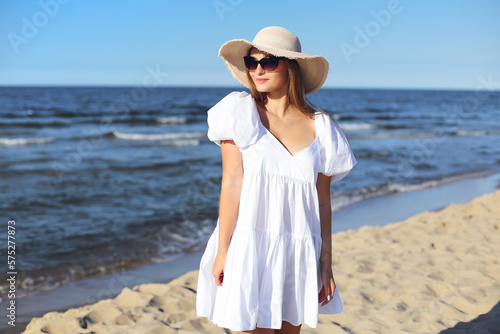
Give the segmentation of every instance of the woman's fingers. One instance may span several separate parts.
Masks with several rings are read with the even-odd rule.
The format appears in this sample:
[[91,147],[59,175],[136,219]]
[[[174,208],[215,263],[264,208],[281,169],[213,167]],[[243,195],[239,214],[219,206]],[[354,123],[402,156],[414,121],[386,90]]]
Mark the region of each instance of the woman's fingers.
[[220,270],[214,269],[212,273],[213,275],[216,286],[222,286],[224,274],[223,270],[219,269]]
[[323,283],[323,285],[318,297],[319,299],[319,304],[320,302],[322,307],[323,306],[327,304],[333,297],[335,290],[335,284],[332,278],[327,284]]
[[221,253],[217,253],[214,262],[212,269],[212,275],[213,275],[216,286],[222,286],[223,282],[224,273],[226,257],[225,254]]
[[223,276],[224,276],[223,272],[219,272],[221,273],[214,273],[215,284],[218,286],[222,286],[223,280]]
[[224,273],[221,273],[218,278],[219,281],[219,285],[222,286],[223,282]]
[[318,303],[322,303],[325,299],[326,298],[325,295],[324,290],[325,292],[324,288],[324,285],[323,285],[318,295]]
[[319,294],[319,302],[321,305],[322,306],[326,305],[329,301],[330,300],[330,296],[328,293],[328,289],[326,285],[324,283],[322,287],[322,288]]
[[331,299],[331,293],[329,289],[330,288],[325,289],[326,293],[325,291],[325,297],[321,305],[322,306],[326,305]]

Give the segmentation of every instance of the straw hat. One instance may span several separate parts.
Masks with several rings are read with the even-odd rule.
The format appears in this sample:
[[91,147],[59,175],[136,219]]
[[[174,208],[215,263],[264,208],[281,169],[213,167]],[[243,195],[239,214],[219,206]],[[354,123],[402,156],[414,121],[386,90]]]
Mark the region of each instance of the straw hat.
[[259,50],[276,56],[296,59],[299,65],[303,80],[306,94],[311,94],[320,88],[324,83],[328,73],[329,65],[325,58],[321,56],[302,53],[299,39],[292,33],[285,28],[274,26],[263,28],[259,31],[252,42],[242,39],[234,39],[229,41],[222,45],[219,51],[219,56],[223,58],[229,70],[234,77],[247,88],[249,88],[249,83],[246,75],[246,71],[243,57],[247,55],[252,46]]

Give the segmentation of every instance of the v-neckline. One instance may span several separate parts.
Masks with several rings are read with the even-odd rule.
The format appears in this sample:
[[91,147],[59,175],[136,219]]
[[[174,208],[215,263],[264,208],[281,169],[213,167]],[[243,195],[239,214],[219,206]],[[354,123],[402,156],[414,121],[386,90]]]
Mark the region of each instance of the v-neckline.
[[315,131],[315,138],[311,144],[295,153],[296,154],[292,154],[280,140],[268,129],[264,126],[260,117],[260,115],[257,104],[256,104],[254,100],[255,106],[255,110],[257,113],[258,122],[261,127],[274,139],[279,146],[283,148],[286,153],[293,158],[299,154],[309,149],[316,143],[318,136],[317,122],[316,120],[319,115],[314,115]]

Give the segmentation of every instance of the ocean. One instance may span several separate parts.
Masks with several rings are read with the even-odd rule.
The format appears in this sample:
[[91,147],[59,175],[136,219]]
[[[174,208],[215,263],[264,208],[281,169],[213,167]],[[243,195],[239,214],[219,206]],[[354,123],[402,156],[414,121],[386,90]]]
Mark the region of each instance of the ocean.
[[[148,263],[170,261],[203,249],[217,221],[220,184],[222,172],[220,148],[207,139],[206,111],[227,94],[240,88],[158,88],[142,89],[138,87],[0,87],[0,206],[4,229],[2,252],[7,259],[7,225],[9,220],[15,220],[16,267],[18,274],[16,297],[20,298],[70,282]],[[486,91],[388,90],[376,89],[322,89],[308,98],[313,104],[332,115],[347,136],[358,163],[346,178],[332,186],[333,211],[371,197],[426,188],[469,176],[498,172],[500,168],[500,92]],[[0,284],[0,301],[7,298],[8,282],[3,278]]]

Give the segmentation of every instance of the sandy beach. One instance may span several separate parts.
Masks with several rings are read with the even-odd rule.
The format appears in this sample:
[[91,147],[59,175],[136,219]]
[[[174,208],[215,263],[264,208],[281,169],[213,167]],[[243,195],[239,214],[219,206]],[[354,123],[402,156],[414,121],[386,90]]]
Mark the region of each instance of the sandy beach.
[[[436,212],[423,212],[400,222],[380,227],[366,226],[358,229],[335,233],[332,239],[334,253],[333,266],[335,278],[344,306],[344,313],[335,315],[320,315],[318,328],[302,327],[302,333],[498,333],[500,326],[500,230],[500,190],[476,198],[465,204],[452,204]],[[192,271],[166,284],[145,284],[123,289],[116,298],[102,300],[94,304],[68,310],[64,312],[50,312],[39,318],[33,318],[23,333],[128,333],[155,334],[176,332],[181,333],[225,333],[224,329],[215,326],[205,318],[196,318],[195,306],[197,271]]]

